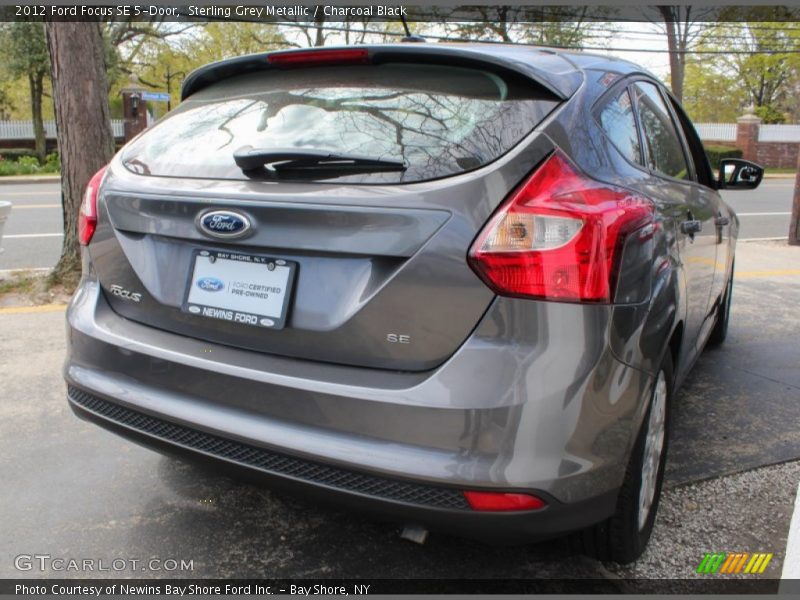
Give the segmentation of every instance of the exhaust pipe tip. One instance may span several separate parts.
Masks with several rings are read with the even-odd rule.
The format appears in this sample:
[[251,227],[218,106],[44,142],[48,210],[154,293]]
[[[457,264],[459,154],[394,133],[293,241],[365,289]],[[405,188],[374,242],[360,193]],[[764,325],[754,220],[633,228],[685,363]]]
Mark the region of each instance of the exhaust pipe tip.
[[428,531],[424,526],[413,524],[406,524],[400,534],[401,539],[404,539],[420,545],[424,545],[428,536]]

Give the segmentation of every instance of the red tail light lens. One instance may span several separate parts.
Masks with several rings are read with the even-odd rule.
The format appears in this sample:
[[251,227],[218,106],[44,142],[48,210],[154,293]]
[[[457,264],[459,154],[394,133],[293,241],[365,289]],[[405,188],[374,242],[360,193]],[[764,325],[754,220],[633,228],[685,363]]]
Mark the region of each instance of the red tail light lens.
[[654,210],[651,202],[626,190],[595,181],[581,174],[560,151],[556,151],[510,196],[486,225],[473,244],[468,256],[469,264],[482,280],[498,295],[563,301],[608,303],[612,300],[622,245],[629,234],[653,222]]
[[96,229],[97,223],[97,203],[99,191],[107,167],[103,167],[96,173],[92,177],[87,185],[80,208],[78,220],[78,233],[79,243],[85,246],[89,244]]
[[546,502],[540,498],[531,494],[465,491],[464,495],[470,506],[473,510],[486,512],[493,511],[511,511],[536,510],[546,507]]
[[333,49],[325,50],[292,51],[272,54],[267,57],[268,62],[273,66],[286,68],[297,67],[331,66],[340,65],[366,64],[370,62],[368,51],[364,49]]

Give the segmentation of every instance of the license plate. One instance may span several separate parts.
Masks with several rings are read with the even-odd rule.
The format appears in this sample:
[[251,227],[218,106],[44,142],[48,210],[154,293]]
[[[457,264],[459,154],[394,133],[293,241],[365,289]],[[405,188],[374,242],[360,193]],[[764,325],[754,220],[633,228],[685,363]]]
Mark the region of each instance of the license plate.
[[234,252],[207,250],[197,250],[193,253],[191,274],[185,292],[182,311],[194,315],[248,325],[276,329],[284,328],[288,310],[291,291],[297,266],[295,262],[274,258]]

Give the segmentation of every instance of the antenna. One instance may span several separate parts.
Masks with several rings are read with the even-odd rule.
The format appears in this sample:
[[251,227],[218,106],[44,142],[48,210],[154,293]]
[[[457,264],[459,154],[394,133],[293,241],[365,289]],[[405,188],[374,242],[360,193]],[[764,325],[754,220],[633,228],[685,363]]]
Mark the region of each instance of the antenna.
[[401,39],[401,42],[411,43],[415,43],[426,42],[425,38],[419,35],[412,34],[407,23],[405,16],[401,15],[400,17],[406,34],[406,36]]

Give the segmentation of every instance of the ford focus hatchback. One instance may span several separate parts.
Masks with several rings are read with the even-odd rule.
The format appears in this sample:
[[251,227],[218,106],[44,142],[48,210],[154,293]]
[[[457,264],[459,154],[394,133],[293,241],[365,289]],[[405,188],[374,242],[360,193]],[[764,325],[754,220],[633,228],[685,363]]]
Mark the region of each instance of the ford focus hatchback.
[[180,106],[125,147],[88,185],[79,228],[84,251],[84,276],[68,310],[69,352],[65,369],[70,404],[77,415],[151,447],[204,459],[263,478],[274,487],[326,498],[406,523],[502,543],[528,541],[570,533],[577,550],[624,563],[638,558],[649,539],[658,505],[673,395],[706,343],[722,343],[727,329],[737,220],[716,189],[756,187],[763,172],[745,160],[723,163],[721,180],[714,180],[701,143],[681,108],[659,82],[633,64],[604,57],[513,46],[400,44],[266,53],[211,64],[192,73],[184,83]]

